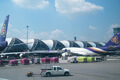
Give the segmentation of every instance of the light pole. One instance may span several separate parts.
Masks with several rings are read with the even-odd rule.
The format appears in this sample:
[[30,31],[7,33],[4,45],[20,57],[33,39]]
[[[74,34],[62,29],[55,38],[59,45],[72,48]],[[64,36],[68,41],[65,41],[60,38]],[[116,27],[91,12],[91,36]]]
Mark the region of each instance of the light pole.
[[27,48],[28,46],[28,27],[30,26],[26,26],[27,28]]

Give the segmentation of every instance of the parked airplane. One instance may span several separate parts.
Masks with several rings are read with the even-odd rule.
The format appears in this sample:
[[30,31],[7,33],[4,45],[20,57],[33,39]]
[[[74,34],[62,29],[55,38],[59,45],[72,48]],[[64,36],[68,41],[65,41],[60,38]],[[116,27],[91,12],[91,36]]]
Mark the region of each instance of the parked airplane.
[[9,19],[9,15],[7,16],[6,16],[2,29],[0,35],[0,52],[4,49],[5,49],[8,43],[6,40],[7,31]]
[[72,47],[68,48],[65,48],[61,49],[65,51],[64,52],[62,55],[64,57],[67,55],[77,55],[86,56],[88,55],[93,56],[98,55],[102,55],[111,54],[108,52],[110,52],[120,49],[120,44],[119,46],[120,38],[120,32],[119,32],[115,34],[108,42],[104,47],[95,47],[81,48]]

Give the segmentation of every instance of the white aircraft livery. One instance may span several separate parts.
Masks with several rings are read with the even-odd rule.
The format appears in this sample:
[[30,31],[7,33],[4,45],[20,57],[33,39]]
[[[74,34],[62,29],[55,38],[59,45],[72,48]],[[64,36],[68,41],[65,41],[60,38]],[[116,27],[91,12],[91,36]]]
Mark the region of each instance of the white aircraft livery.
[[108,54],[109,51],[113,51],[117,49],[120,49],[120,44],[119,46],[120,38],[120,32],[117,33],[109,40],[105,46],[101,47],[95,47],[81,48],[72,47],[68,48],[65,48],[61,49],[65,51],[64,52],[62,55],[63,56],[70,54],[81,55],[104,55]]

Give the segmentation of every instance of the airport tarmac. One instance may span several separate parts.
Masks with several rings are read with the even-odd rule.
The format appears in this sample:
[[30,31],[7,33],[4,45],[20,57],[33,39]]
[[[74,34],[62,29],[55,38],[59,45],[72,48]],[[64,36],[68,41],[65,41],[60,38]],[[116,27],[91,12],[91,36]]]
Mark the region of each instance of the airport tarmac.
[[0,67],[0,80],[119,80],[120,78],[120,60],[112,60],[108,61],[99,62],[87,63],[52,63],[51,65],[57,65],[67,69],[70,69],[71,75],[69,76],[58,76],[46,77],[42,77],[39,75],[35,75],[32,77],[26,77],[27,72],[31,71],[35,74],[39,74],[40,73],[40,69],[46,65],[50,65],[49,64],[39,64],[41,65],[37,64],[38,65],[33,64],[27,65],[11,66],[8,65],[4,67]]

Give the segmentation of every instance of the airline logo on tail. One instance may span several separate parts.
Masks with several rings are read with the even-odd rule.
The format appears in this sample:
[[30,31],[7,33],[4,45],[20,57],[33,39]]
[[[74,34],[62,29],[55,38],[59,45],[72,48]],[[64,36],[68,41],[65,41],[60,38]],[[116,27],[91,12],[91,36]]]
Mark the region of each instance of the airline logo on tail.
[[6,25],[4,23],[1,34],[4,38],[6,35]]
[[120,44],[120,32],[117,33],[107,42],[105,46],[107,47],[112,46],[116,46]]
[[7,40],[6,39],[7,31],[9,19],[9,15],[7,16],[6,16],[2,29],[0,35],[0,42]]
[[118,36],[116,36],[112,38],[111,41],[116,44],[118,44],[119,43],[118,38]]

